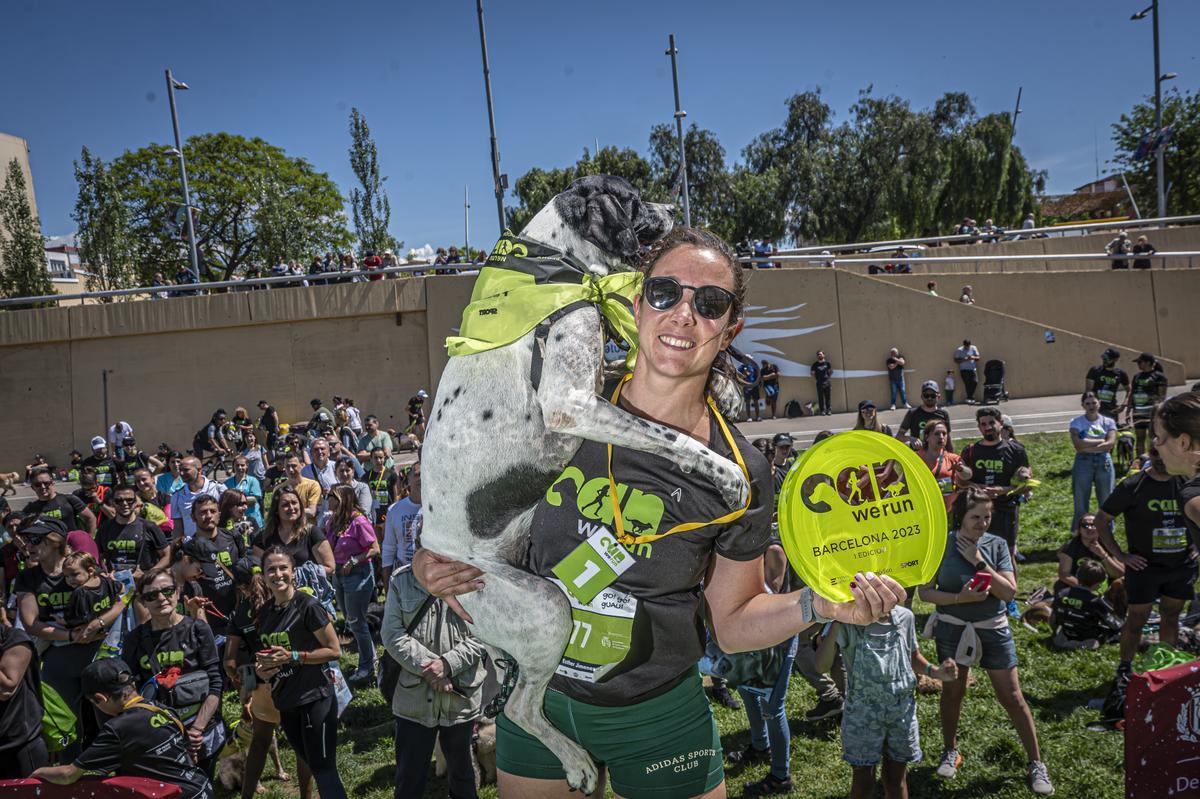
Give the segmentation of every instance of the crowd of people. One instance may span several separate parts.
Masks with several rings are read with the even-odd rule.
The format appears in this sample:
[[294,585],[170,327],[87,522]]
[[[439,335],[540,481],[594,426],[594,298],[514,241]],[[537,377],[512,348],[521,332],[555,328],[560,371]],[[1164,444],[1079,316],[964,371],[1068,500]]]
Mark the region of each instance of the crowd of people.
[[[379,686],[394,715],[396,798],[422,796],[435,743],[440,742],[454,798],[476,795],[471,737],[482,719],[491,662],[463,619],[455,595],[477,589],[486,576],[421,548],[421,459],[427,393],[409,400],[407,428],[389,432],[348,398],[314,399],[308,422],[288,426],[265,400],[256,419],[244,408],[214,411],[186,448],[142,452],[129,422],[119,421],[61,470],[36,457],[26,475],[37,499],[16,510],[3,507],[4,608],[0,618],[0,734],[0,775],[71,783],[88,772],[115,772],[179,784],[186,799],[210,797],[220,755],[231,738],[244,736],[240,796],[253,797],[274,750],[279,728],[296,756],[300,796],[346,797],[338,765],[338,718],[361,688]],[[789,434],[749,441],[711,418],[704,400],[709,370],[737,331],[744,286],[734,252],[712,234],[681,230],[650,250],[647,273],[683,287],[654,306],[637,306],[642,352],[625,388],[630,410],[690,433],[744,463],[753,489],[743,513],[721,522],[722,504],[700,475],[673,475],[712,519],[695,535],[660,538],[654,578],[636,567],[608,588],[653,597],[621,678],[597,683],[559,674],[547,695],[546,711],[558,727],[603,758],[613,789],[622,795],[708,796],[723,791],[722,745],[695,666],[701,655],[774,650],[773,666],[737,683],[741,703],[715,675],[715,698],[746,710],[751,742],[726,756],[732,767],[769,762],[768,775],[745,786],[746,796],[781,795],[794,791],[784,699],[793,672],[808,680],[819,698],[806,719],[842,717],[843,758],[852,766],[851,796],[871,796],[878,775],[889,795],[904,796],[906,765],[922,760],[915,691],[922,680],[938,684],[942,744],[935,773],[954,780],[967,760],[957,736],[973,668],[984,670],[1024,752],[1026,784],[1040,796],[1054,791],[1020,681],[1011,620],[1018,617],[1020,510],[1037,486],[1028,454],[994,404],[976,409],[978,439],[955,452],[946,405],[955,380],[922,382],[919,406],[909,406],[900,349],[886,355],[893,406],[908,410],[895,432],[880,420],[874,401],[859,402],[854,428],[903,438],[915,449],[942,489],[950,531],[938,573],[914,593],[934,608],[922,634],[933,639],[933,661],[920,652],[910,594],[885,575],[856,574],[850,603],[834,603],[803,586],[788,564],[772,521],[778,494],[797,452]],[[1080,417],[1069,426],[1076,457],[1074,531],[1059,552],[1059,582],[1046,594],[1056,645],[1080,649],[1120,640],[1117,681],[1127,680],[1143,625],[1157,601],[1163,642],[1180,643],[1179,622],[1194,594],[1200,496],[1200,393],[1167,398],[1161,368],[1148,352],[1130,381],[1110,351],[1089,374]],[[495,722],[501,795],[548,796],[567,784],[560,762],[503,714]],[[529,567],[545,577],[578,544],[574,503],[541,503],[533,517]],[[617,450],[607,468],[645,493],[670,494],[660,479],[672,468],[661,456]],[[779,369],[767,361],[743,367],[753,408],[761,395],[774,416]],[[1127,478],[1113,485],[1118,415],[1126,411],[1139,431]],[[967,340],[954,354],[969,402],[974,402],[977,349]],[[603,444],[585,441],[570,468],[604,467]],[[832,367],[820,352],[812,369],[825,413]],[[695,769],[656,768],[682,745]],[[688,526],[688,511],[668,503],[663,525]],[[221,699],[235,692],[243,712],[226,718]],[[715,288],[701,310],[690,287]],[[1124,516],[1126,543],[1117,542],[1112,520]],[[357,668],[346,676],[338,664],[353,650]],[[711,641],[700,631],[701,588]],[[66,479],[78,480],[78,491],[59,493]],[[667,347],[685,335],[694,348]],[[589,521],[581,493],[578,522]]]

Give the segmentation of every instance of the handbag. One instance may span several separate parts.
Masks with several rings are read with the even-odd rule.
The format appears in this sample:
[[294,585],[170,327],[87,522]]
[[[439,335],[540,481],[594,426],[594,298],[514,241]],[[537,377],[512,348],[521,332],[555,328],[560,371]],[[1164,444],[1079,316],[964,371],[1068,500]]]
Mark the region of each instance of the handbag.
[[[395,659],[385,647],[380,663],[379,689],[383,697],[390,702],[391,698],[395,692],[399,676],[404,667]],[[407,626],[410,631],[416,628],[437,598],[430,594],[418,609],[412,619]]]

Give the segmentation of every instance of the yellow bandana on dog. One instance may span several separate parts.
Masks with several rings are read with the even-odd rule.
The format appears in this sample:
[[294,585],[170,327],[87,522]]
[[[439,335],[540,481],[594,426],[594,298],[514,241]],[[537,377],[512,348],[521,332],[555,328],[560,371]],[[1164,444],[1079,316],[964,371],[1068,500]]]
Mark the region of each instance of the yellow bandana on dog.
[[628,345],[627,365],[632,366],[637,350],[637,333],[632,311],[632,299],[640,290],[642,276],[640,272],[620,272],[601,277],[596,276],[582,263],[568,254],[536,242],[520,239],[506,229],[475,281],[470,304],[464,309],[459,335],[445,339],[449,356],[475,354],[506,345],[518,340],[556,312],[583,301],[596,305],[606,321],[610,336]]

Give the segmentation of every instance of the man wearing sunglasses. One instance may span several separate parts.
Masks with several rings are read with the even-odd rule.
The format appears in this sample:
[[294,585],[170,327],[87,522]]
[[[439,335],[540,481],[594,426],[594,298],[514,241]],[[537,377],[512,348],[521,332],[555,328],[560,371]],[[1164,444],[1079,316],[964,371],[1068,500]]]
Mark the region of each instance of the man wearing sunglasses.
[[947,411],[938,407],[940,392],[937,382],[933,380],[926,380],[921,386],[921,405],[908,411],[900,424],[897,437],[902,438],[908,435],[922,440],[923,429],[931,422],[940,421],[945,423],[948,433],[950,429],[950,418]]
[[170,546],[161,528],[141,517],[139,513],[137,493],[133,486],[123,485],[113,490],[110,500],[115,510],[114,516],[101,524],[96,535],[96,541],[105,564],[111,572],[130,571],[133,581],[152,568],[166,569],[170,563]]
[[31,472],[31,486],[37,498],[22,509],[22,514],[26,517],[40,515],[61,520],[66,526],[67,530],[83,529],[94,536],[97,529],[96,516],[81,499],[72,495],[58,495],[54,478],[48,467],[38,467]]

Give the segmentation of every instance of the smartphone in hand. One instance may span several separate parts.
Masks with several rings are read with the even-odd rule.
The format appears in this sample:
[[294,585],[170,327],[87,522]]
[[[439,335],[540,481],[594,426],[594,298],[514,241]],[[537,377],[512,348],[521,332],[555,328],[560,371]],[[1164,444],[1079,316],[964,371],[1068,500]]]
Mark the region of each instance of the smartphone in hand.
[[992,577],[990,573],[981,571],[976,573],[967,584],[966,587],[972,591],[981,592],[987,591],[990,586]]

